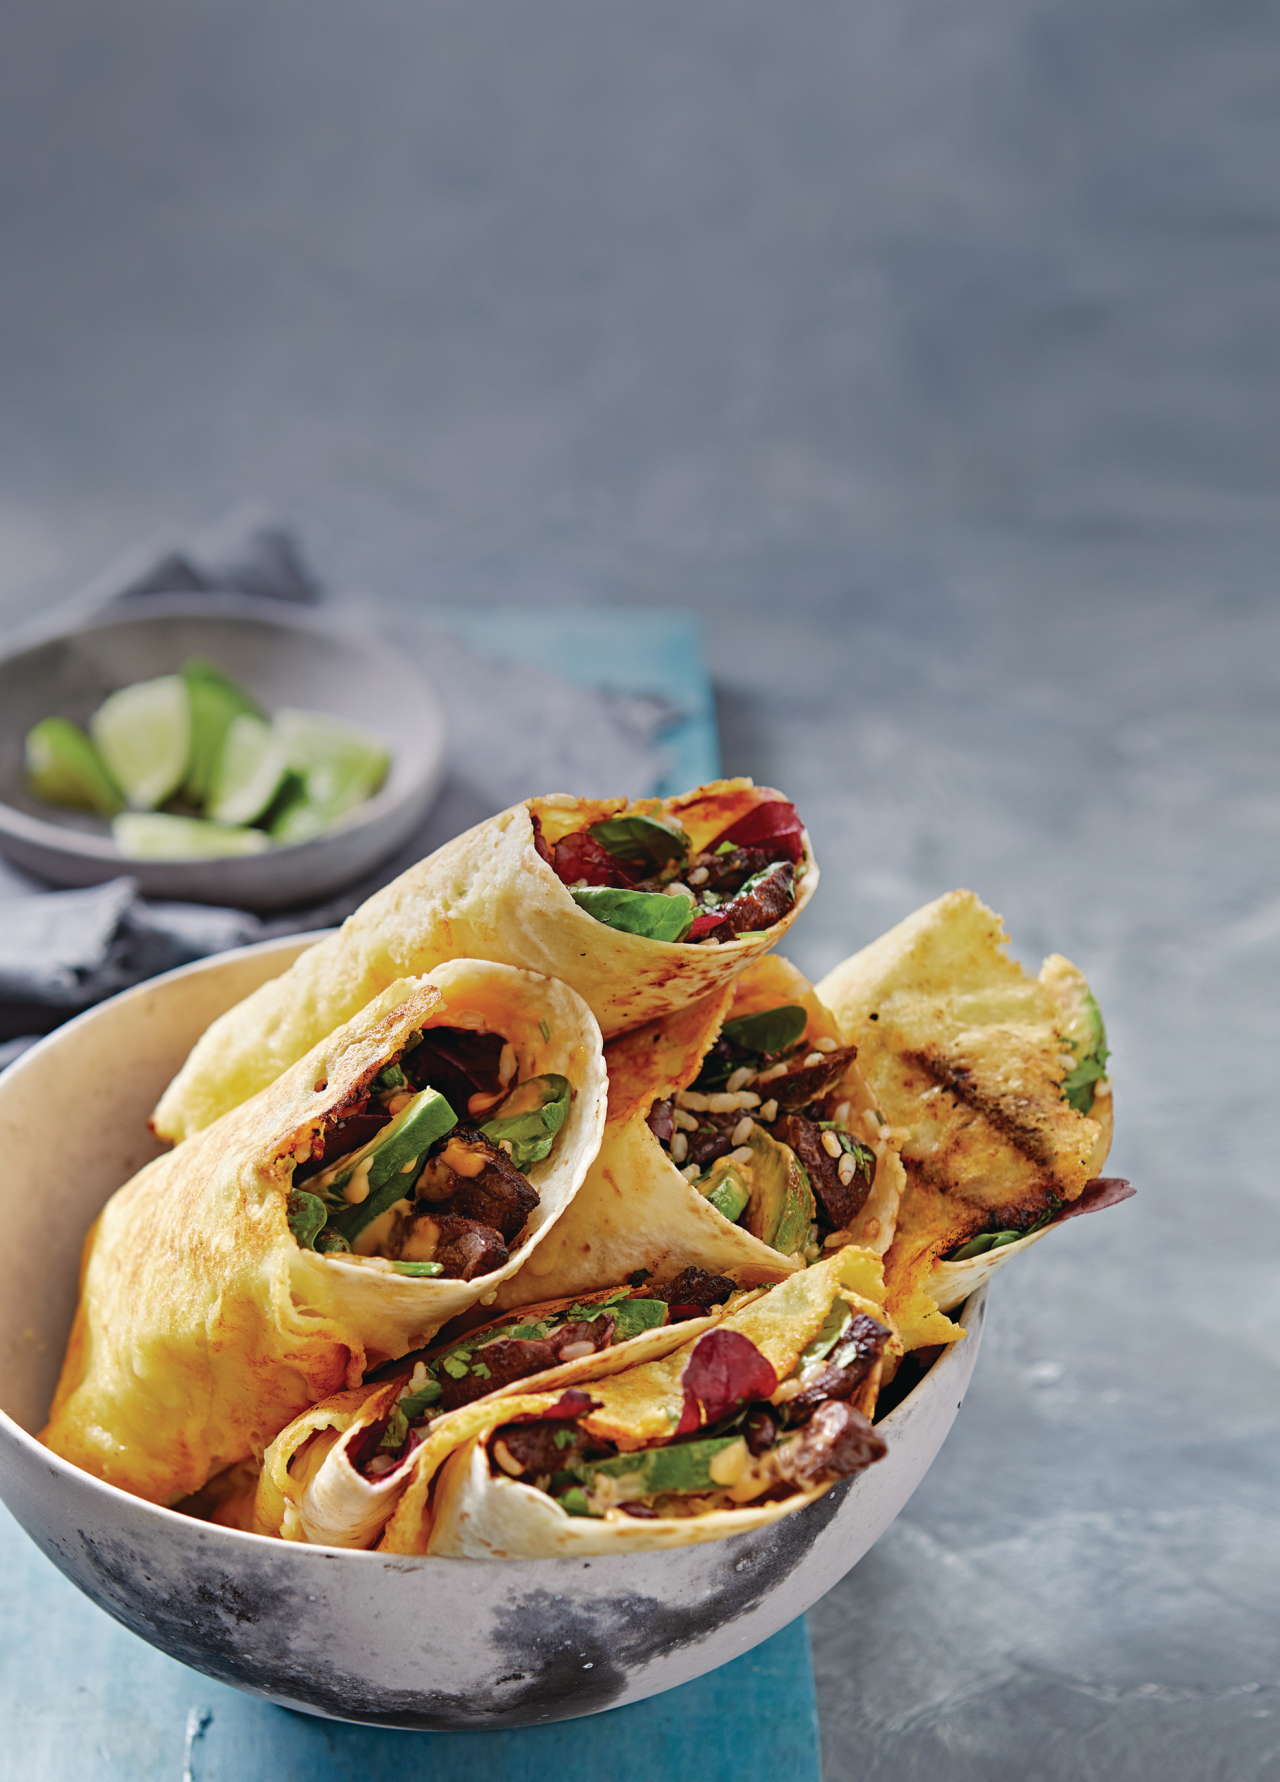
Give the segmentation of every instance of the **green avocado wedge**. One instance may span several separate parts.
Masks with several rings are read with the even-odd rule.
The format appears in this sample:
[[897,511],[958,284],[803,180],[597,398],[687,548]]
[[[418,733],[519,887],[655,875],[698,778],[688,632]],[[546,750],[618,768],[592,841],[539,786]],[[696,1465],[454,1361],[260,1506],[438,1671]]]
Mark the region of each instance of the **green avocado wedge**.
[[696,907],[688,897],[644,892],[608,887],[583,887],[570,892],[576,903],[599,922],[618,931],[666,942],[678,942],[684,939],[695,919]]
[[[328,1226],[350,1245],[369,1224],[401,1199],[407,1197],[429,1147],[458,1125],[456,1115],[447,1100],[437,1090],[426,1088],[365,1147],[307,1183],[307,1192],[320,1195],[331,1209]],[[354,1202],[347,1199],[359,1173],[364,1175],[365,1197]]]
[[717,1198],[745,1187],[748,1197],[735,1222],[782,1255],[792,1256],[803,1250],[817,1212],[808,1176],[791,1149],[777,1141],[757,1126],[748,1141],[752,1155],[750,1162],[722,1158],[713,1164],[707,1178],[696,1186],[728,1218],[728,1208]]

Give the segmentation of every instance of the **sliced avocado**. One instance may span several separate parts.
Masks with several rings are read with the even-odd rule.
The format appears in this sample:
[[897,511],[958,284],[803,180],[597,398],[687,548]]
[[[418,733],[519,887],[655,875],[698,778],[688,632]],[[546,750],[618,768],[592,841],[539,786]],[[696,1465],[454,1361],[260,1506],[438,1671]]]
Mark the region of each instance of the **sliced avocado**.
[[737,1166],[721,1159],[714,1165],[706,1184],[700,1185],[706,1199],[729,1221],[736,1224],[749,1204],[751,1192]]
[[522,1171],[549,1156],[555,1136],[567,1116],[571,1098],[571,1085],[565,1076],[551,1073],[521,1082],[506,1098],[491,1117],[478,1129],[495,1144],[510,1142],[512,1160]]
[[574,1465],[569,1471],[589,1486],[597,1474],[612,1478],[627,1497],[642,1498],[648,1496],[706,1491],[718,1489],[710,1469],[717,1456],[743,1438],[736,1434],[697,1442],[680,1443],[612,1457],[603,1461],[585,1461]]
[[749,1201],[740,1221],[746,1230],[783,1255],[794,1255],[804,1247],[817,1212],[809,1180],[793,1151],[756,1126],[748,1140],[752,1154],[750,1163],[733,1163],[724,1158],[713,1165],[707,1182],[699,1187],[711,1199],[721,1182],[732,1174],[749,1187]]
[[660,1327],[665,1323],[668,1311],[666,1302],[659,1300],[637,1299],[627,1299],[610,1305],[606,1308],[615,1319],[615,1342],[627,1340],[646,1330]]
[[[434,1089],[426,1088],[368,1144],[328,1172],[311,1179],[308,1190],[320,1192],[329,1204],[343,1209],[330,1217],[330,1228],[351,1243],[369,1224],[398,1200],[404,1198],[429,1147],[457,1124],[456,1115],[447,1100]],[[345,1205],[345,1191],[358,1171],[367,1165],[368,1193],[361,1201]]]

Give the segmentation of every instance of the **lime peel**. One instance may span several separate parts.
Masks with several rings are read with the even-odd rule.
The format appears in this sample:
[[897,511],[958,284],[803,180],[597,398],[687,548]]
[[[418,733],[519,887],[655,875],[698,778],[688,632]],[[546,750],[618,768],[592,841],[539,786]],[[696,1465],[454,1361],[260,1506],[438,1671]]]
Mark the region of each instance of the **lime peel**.
[[153,810],[175,792],[185,778],[191,745],[191,718],[185,683],[180,675],[169,675],[123,688],[107,698],[90,719],[90,732],[108,769],[136,810]]
[[115,818],[112,827],[113,838],[122,853],[130,858],[184,860],[253,855],[269,850],[273,843],[259,830],[221,825],[203,819],[152,812],[125,812]]

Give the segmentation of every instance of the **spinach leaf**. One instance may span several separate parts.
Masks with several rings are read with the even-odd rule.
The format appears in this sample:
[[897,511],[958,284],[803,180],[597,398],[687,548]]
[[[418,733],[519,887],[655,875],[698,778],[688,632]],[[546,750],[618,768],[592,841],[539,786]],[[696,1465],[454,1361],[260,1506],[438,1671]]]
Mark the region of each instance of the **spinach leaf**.
[[1102,1042],[1094,1051],[1076,1064],[1063,1080],[1061,1093],[1074,1110],[1087,1116],[1091,1111],[1094,1100],[1094,1086],[1106,1073],[1106,1064],[1111,1052]]
[[689,848],[688,839],[679,829],[644,815],[626,814],[602,821],[590,826],[588,833],[611,854],[619,859],[658,871],[672,865],[683,866],[688,857]]
[[808,1012],[800,1005],[784,1005],[727,1022],[721,1030],[722,1037],[741,1049],[762,1054],[775,1054],[790,1048],[802,1037],[808,1022]]
[[550,1154],[554,1137],[567,1117],[572,1088],[566,1077],[550,1073],[521,1082],[506,1098],[491,1118],[480,1126],[480,1131],[495,1144],[505,1140],[510,1143],[512,1162],[524,1171]]
[[599,922],[615,930],[665,942],[679,942],[686,936],[696,916],[696,906],[686,897],[606,887],[584,887],[570,892],[576,903]]
[[298,1190],[289,1192],[287,1199],[287,1217],[289,1228],[300,1249],[316,1249],[315,1240],[324,1227],[328,1217],[328,1210],[322,1200],[317,1196]]
[[952,1261],[968,1260],[1009,1245],[1041,1231],[1051,1223],[1061,1209],[1062,1202],[1055,1198],[1043,1214],[1023,1230],[1007,1230],[980,1234],[957,1249],[945,1260]]

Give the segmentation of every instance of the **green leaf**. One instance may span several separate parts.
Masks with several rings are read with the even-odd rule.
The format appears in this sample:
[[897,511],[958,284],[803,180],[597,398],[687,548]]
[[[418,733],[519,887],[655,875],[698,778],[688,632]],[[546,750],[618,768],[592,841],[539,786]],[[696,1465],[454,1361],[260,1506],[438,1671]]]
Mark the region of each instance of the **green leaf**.
[[625,814],[590,825],[588,833],[611,854],[617,858],[659,871],[672,865],[682,866],[689,856],[688,837],[678,828],[641,814]]
[[459,1380],[465,1378],[469,1371],[468,1363],[469,1357],[465,1361],[460,1354],[451,1354],[443,1359],[442,1364],[446,1373],[452,1378]]
[[325,1230],[320,1233],[315,1242],[314,1249],[321,1254],[339,1254],[351,1252],[351,1247],[347,1240],[338,1232],[331,1230]]
[[390,1415],[387,1427],[379,1444],[379,1450],[395,1452],[403,1447],[408,1435],[408,1418],[404,1410],[402,1402],[397,1402]]
[[545,1043],[550,1041],[550,1028],[545,1018],[539,1020],[539,1030]]
[[289,1228],[299,1248],[313,1250],[316,1246],[316,1239],[325,1226],[328,1216],[328,1211],[323,1201],[314,1195],[298,1190],[289,1192],[287,1199],[287,1217]]
[[396,1260],[391,1263],[393,1271],[403,1276],[430,1278],[437,1277],[443,1273],[443,1265],[435,1262],[408,1260]]
[[695,918],[697,910],[693,902],[686,897],[605,887],[584,887],[570,892],[576,903],[597,921],[617,931],[666,942],[678,942],[684,939]]
[[370,1092],[374,1095],[391,1094],[406,1087],[408,1081],[398,1064],[393,1063],[384,1067],[370,1085]]
[[427,1408],[441,1400],[443,1393],[443,1389],[437,1379],[431,1379],[421,1386],[402,1394],[397,1404],[404,1413],[409,1422],[417,1420]]
[[836,1345],[852,1318],[852,1312],[848,1303],[841,1298],[837,1298],[818,1332],[802,1352],[795,1371],[799,1372],[808,1364],[827,1355]]
[[1062,1084],[1062,1094],[1072,1108],[1083,1115],[1089,1115],[1095,1098],[1094,1086],[1106,1073],[1106,1064],[1111,1053],[1103,1042],[1095,1052],[1077,1063],[1065,1077]]
[[511,1157],[517,1168],[525,1170],[550,1154],[555,1135],[563,1124],[569,1109],[572,1091],[568,1079],[556,1073],[548,1073],[517,1085],[479,1130],[496,1145],[506,1140],[511,1146]]
[[808,1020],[808,1012],[798,1004],[782,1006],[727,1022],[721,1030],[722,1037],[744,1050],[764,1054],[774,1054],[787,1050],[803,1036]]
[[1044,1229],[1055,1219],[1063,1203],[1055,1197],[1039,1218],[1022,1230],[1006,1230],[980,1234],[952,1253],[946,1260],[951,1261],[969,1260],[987,1253],[995,1249],[1007,1246]]

